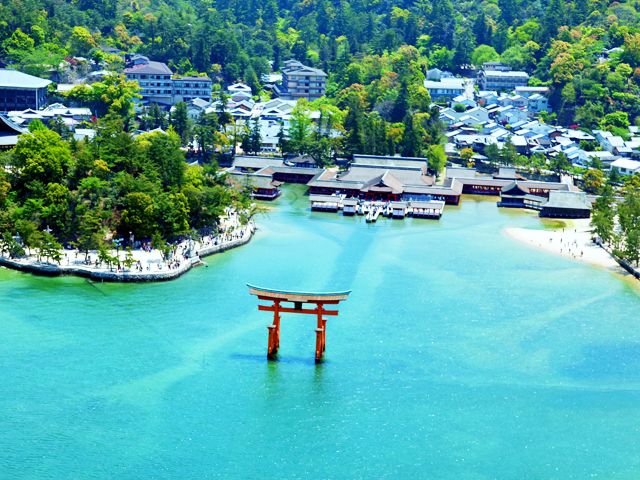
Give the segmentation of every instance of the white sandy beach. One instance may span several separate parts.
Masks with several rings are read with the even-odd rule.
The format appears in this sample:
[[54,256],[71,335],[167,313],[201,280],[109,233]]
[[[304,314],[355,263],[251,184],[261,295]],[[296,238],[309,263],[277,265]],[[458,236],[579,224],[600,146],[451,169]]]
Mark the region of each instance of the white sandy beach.
[[528,246],[583,263],[605,268],[615,273],[629,275],[629,273],[616,262],[609,253],[592,242],[591,228],[589,224],[589,219],[573,219],[565,222],[569,225],[565,228],[538,230],[518,228],[508,228],[503,231],[505,235]]

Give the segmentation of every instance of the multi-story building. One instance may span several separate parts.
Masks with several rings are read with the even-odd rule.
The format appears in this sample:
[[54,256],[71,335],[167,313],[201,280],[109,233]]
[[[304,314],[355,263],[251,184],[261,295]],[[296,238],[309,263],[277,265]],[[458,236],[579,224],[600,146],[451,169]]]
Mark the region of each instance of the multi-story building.
[[50,80],[43,79],[29,75],[10,69],[0,69],[0,111],[5,112],[13,110],[22,110],[29,109],[38,110],[46,105],[47,101],[47,86],[52,83]]
[[151,61],[147,57],[136,56],[131,63],[127,63],[127,67],[123,72],[129,80],[137,80],[139,85],[142,89],[139,93],[143,98],[144,101],[155,103],[168,105],[172,103],[172,78],[173,73],[164,63]]
[[484,64],[484,69],[478,72],[476,81],[481,91],[492,90],[492,91],[509,90],[513,90],[517,87],[525,86],[528,84],[529,76],[526,72],[506,70],[505,64],[500,64],[496,67],[497,62],[489,62]]
[[172,80],[173,98],[173,104],[182,101],[186,102],[199,98],[210,102],[212,97],[212,81],[210,78],[202,76],[190,76],[186,77],[176,78]]
[[276,86],[275,90],[279,98],[287,100],[296,100],[300,98],[304,98],[310,101],[315,100],[325,95],[327,74],[321,70],[305,66],[300,62],[293,60],[288,60],[282,70],[282,84]]
[[172,79],[173,73],[164,63],[151,61],[146,57],[139,55],[127,57],[127,67],[123,72],[129,80],[137,80],[142,89],[140,93],[145,101],[166,105],[170,105],[182,101],[186,102],[198,98],[211,101],[212,91],[212,80],[205,76],[191,76]]

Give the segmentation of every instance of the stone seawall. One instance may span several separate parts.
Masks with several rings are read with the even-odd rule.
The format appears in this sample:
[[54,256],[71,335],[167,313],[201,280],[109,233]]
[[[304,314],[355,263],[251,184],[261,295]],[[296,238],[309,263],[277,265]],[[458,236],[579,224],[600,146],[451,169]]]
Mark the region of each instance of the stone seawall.
[[183,275],[192,268],[203,264],[201,258],[226,251],[249,243],[254,233],[254,228],[252,224],[248,234],[242,238],[218,245],[203,247],[198,250],[199,255],[182,262],[178,268],[155,272],[141,273],[133,270],[120,273],[98,270],[90,266],[71,266],[35,263],[24,263],[4,257],[0,257],[0,265],[9,268],[39,275],[48,276],[61,276],[72,275],[84,277],[97,281],[124,282],[153,282],[173,280]]

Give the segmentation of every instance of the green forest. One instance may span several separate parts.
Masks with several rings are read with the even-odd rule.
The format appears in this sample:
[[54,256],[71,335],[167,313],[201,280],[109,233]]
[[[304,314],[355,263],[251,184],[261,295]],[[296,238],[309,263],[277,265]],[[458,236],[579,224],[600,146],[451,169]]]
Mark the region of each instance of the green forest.
[[[285,60],[294,58],[328,73],[326,98],[305,107],[323,111],[326,134],[301,125],[298,137],[283,145],[285,152],[310,153],[321,160],[334,151],[348,156],[354,153],[422,155],[442,155],[434,146],[442,143],[441,126],[430,106],[432,100],[422,83],[429,68],[449,70],[459,75],[474,75],[471,67],[498,60],[530,74],[530,85],[548,85],[554,114],[541,116],[548,123],[607,129],[627,139],[626,127],[639,122],[640,42],[638,3],[606,3],[582,0],[569,3],[558,0],[526,2],[515,0],[479,1],[423,0],[398,2],[315,0],[306,1],[270,0],[143,2],[94,1],[10,0],[0,5],[0,58],[19,69],[42,76],[65,65],[63,60],[78,56],[99,61],[105,59],[116,73],[123,69],[122,57],[104,52],[99,46],[109,46],[128,52],[137,52],[166,63],[178,74],[208,74],[216,83],[216,92],[239,79],[250,85],[255,95],[264,94],[259,79],[272,68],[277,72]],[[190,127],[181,129],[183,145],[194,137]],[[328,133],[332,128],[344,134],[340,139],[332,139]]]
[[[0,58],[25,70],[46,66],[57,68],[63,58],[76,55],[102,60],[106,55],[97,48],[101,44],[148,55],[182,74],[193,72],[205,73],[223,85],[242,79],[258,93],[262,74],[269,72],[271,60],[276,71],[286,59],[294,58],[329,73],[327,96],[335,106],[345,106],[345,90],[363,91],[363,117],[374,111],[386,121],[402,121],[407,111],[427,113],[420,98],[408,101],[405,90],[417,90],[426,69],[436,67],[464,75],[469,66],[493,60],[505,61],[514,69],[527,71],[532,77],[532,84],[548,84],[552,90],[552,102],[559,124],[579,124],[585,128],[606,127],[619,128],[636,121],[640,113],[638,86],[640,79],[640,42],[638,2],[563,1],[559,0],[522,2],[517,0],[477,1],[424,0],[399,2],[316,0],[297,2],[289,0],[179,1],[99,1],[9,0],[0,4]],[[612,53],[601,62],[602,50],[620,47],[624,50]],[[603,124],[605,115],[619,112]]]
[[[640,121],[640,15],[638,2],[485,0],[477,1],[426,0],[387,2],[364,0],[243,0],[161,1],[75,0],[6,0],[0,4],[0,58],[6,64],[35,75],[46,76],[77,56],[107,63],[118,74],[124,66],[120,56],[105,52],[100,46],[140,53],[165,63],[179,74],[206,74],[214,80],[218,94],[238,79],[247,83],[255,95],[269,96],[261,87],[261,76],[292,58],[328,72],[327,97],[295,108],[288,137],[280,139],[283,153],[310,153],[323,165],[336,154],[396,154],[427,157],[434,171],[444,166],[443,128],[423,83],[427,69],[439,68],[464,77],[487,61],[502,61],[531,75],[530,85],[549,85],[553,115],[542,116],[545,121],[589,129],[602,128],[628,138],[627,126]],[[214,162],[203,167],[187,167],[180,147],[197,137],[205,160],[238,140],[228,138],[229,116],[222,110],[189,122],[183,103],[171,118],[152,108],[134,125],[131,105],[138,87],[116,76],[94,85],[93,93],[78,87],[69,96],[93,107],[100,117],[96,138],[90,142],[67,141],[63,130],[34,127],[31,137],[25,135],[14,152],[4,155],[5,172],[0,180],[0,229],[29,238],[30,232],[48,225],[59,239],[93,245],[98,231],[135,232],[138,238],[156,234],[168,239],[214,222],[226,205],[249,200],[228,186],[216,171]],[[135,126],[170,128],[169,135],[149,134],[134,138],[128,134]],[[316,129],[306,113],[311,109],[322,112]],[[253,143],[251,126],[242,143],[250,152]]]
[[195,234],[194,230],[211,228],[225,215],[224,208],[231,206],[242,212],[252,212],[251,200],[245,193],[230,186],[215,162],[188,166],[181,148],[181,138],[171,127],[167,133],[153,132],[134,137],[125,131],[121,117],[110,115],[98,121],[97,135],[92,142],[67,140],[38,121],[30,123],[31,134],[21,136],[15,149],[2,155],[6,170],[0,178],[0,231],[4,232],[2,249],[15,254],[19,249],[12,237],[18,232],[26,247],[40,249],[49,244],[52,251],[60,248],[59,242],[72,245],[84,252],[101,248],[105,241],[134,234],[136,239],[153,238],[154,246],[159,248],[179,236]]

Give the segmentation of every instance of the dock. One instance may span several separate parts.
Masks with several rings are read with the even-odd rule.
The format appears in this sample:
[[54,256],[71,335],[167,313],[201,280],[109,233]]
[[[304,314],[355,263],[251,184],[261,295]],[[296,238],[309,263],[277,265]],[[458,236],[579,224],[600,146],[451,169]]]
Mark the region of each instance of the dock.
[[358,208],[359,200],[357,199],[343,199],[342,201],[342,205],[343,215],[355,215]]
[[441,201],[411,201],[409,205],[410,214],[415,218],[425,218],[438,219],[442,216],[444,208],[445,202]]
[[331,195],[310,195],[311,209],[314,211],[323,211],[336,212],[340,209],[342,201],[345,196]]
[[380,206],[373,206],[369,212],[365,220],[369,223],[376,222],[378,218],[383,212],[384,208]]
[[444,211],[445,202],[440,200],[423,199],[418,200],[410,199],[402,201],[369,201],[356,198],[346,198],[346,195],[315,195],[310,195],[311,207],[312,211],[338,212],[342,210],[344,216],[364,215],[367,223],[374,223],[381,215],[389,218],[400,219],[408,217],[431,219],[440,219]]

